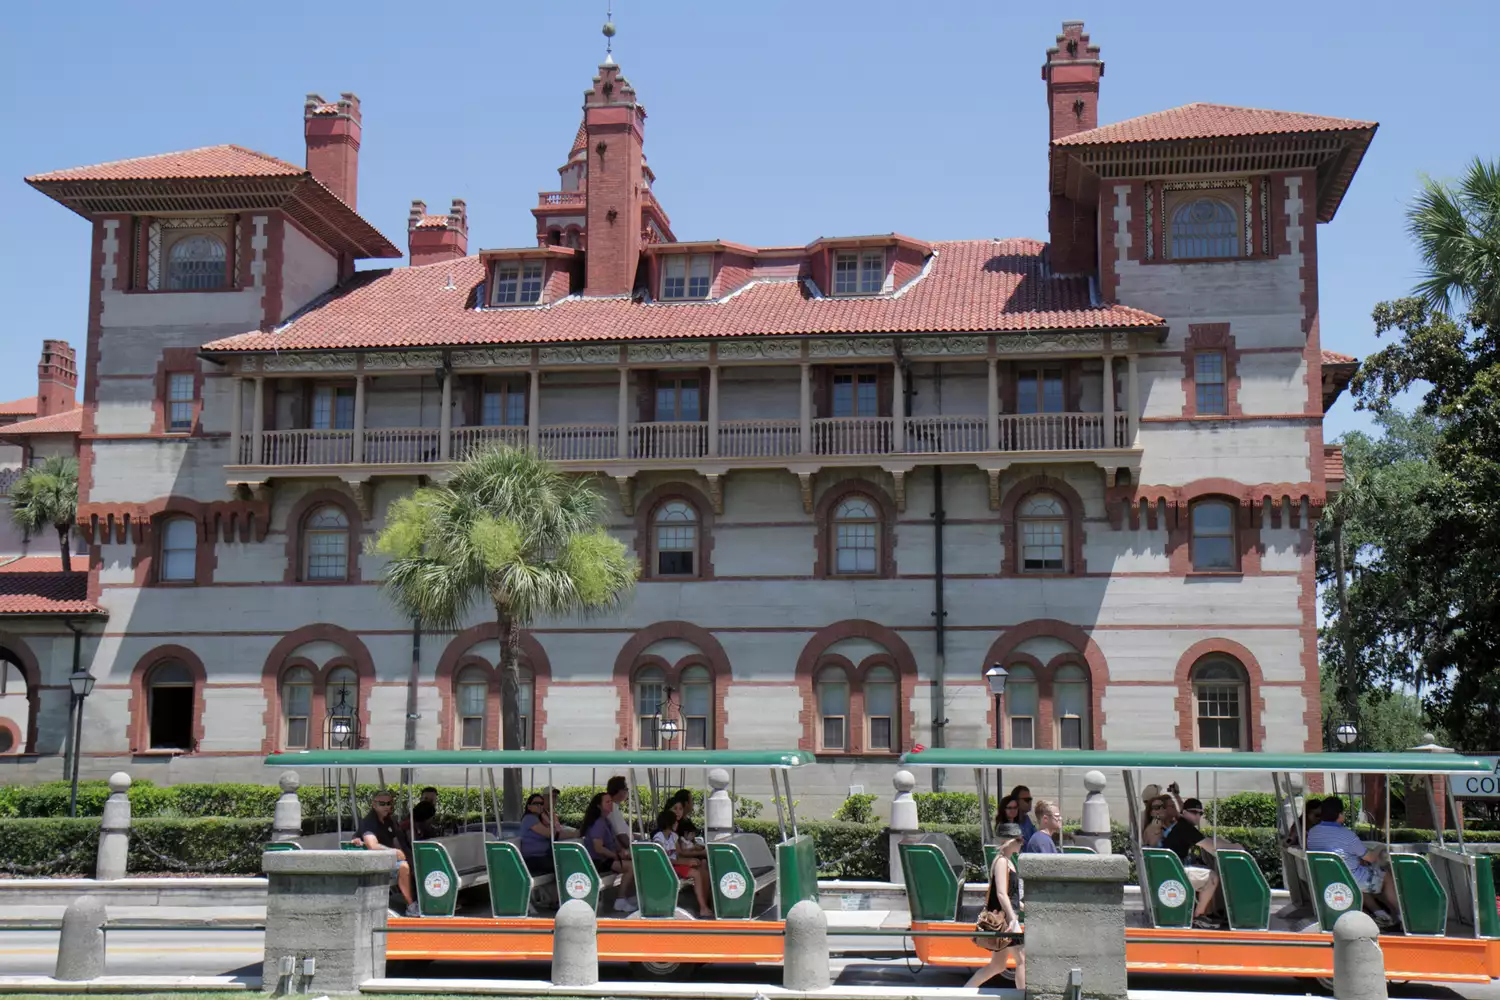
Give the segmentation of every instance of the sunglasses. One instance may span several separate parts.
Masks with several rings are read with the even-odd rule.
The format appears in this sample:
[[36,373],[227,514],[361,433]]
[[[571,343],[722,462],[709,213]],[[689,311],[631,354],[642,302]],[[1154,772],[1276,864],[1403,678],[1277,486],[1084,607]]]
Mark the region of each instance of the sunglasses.
[[378,801],[372,803],[373,806],[379,808],[392,808],[392,802],[388,801]]

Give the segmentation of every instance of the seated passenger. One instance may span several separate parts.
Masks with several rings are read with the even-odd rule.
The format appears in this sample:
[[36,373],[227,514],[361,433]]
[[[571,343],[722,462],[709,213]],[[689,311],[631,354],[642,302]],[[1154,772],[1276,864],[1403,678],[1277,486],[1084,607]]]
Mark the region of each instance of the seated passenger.
[[1174,801],[1167,795],[1159,795],[1147,801],[1147,822],[1142,833],[1142,847],[1160,847],[1166,832],[1176,820],[1176,810]]
[[1034,808],[1036,827],[1035,831],[1026,841],[1022,853],[1061,853],[1057,845],[1057,840],[1061,834],[1062,824],[1060,811],[1055,804],[1047,800],[1036,800]]
[[629,820],[624,807],[629,795],[629,790],[625,777],[616,775],[610,778],[606,785],[606,796],[612,801],[612,809],[608,812],[607,817],[616,842],[628,859],[629,849],[633,838]]
[[424,799],[417,802],[413,808],[410,819],[410,824],[412,831],[412,840],[429,840],[437,838],[440,834],[435,818],[436,810],[435,804]]
[[1217,845],[1198,828],[1203,816],[1203,806],[1200,800],[1191,797],[1183,803],[1181,815],[1165,835],[1162,846],[1175,852],[1181,860],[1196,897],[1193,918],[1194,927],[1215,928],[1222,924],[1209,916],[1211,910],[1217,911],[1219,879],[1215,873],[1206,866],[1189,864],[1190,854],[1195,850],[1202,854],[1214,855],[1219,847],[1239,849],[1237,845],[1224,842]]
[[663,847],[678,877],[692,879],[700,915],[708,918],[715,913],[711,904],[706,860],[679,859],[680,841],[677,831],[679,820],[676,812],[669,808],[658,814],[657,830],[652,839]]
[[1304,831],[1309,832],[1321,821],[1321,800],[1314,798],[1308,798],[1305,802],[1304,814],[1300,826],[1294,824],[1286,839],[1286,847],[1299,848],[1303,846],[1302,839]]
[[[1343,824],[1344,809],[1342,800],[1335,795],[1322,800],[1320,806],[1321,822],[1307,832],[1307,850],[1338,854],[1344,861],[1364,897],[1365,908],[1370,909],[1374,920],[1383,928],[1393,927],[1396,922],[1390,911],[1400,912],[1394,889],[1381,864],[1379,851],[1367,848],[1355,832]],[[1385,905],[1384,909],[1374,903],[1376,895]]]
[[584,844],[596,868],[601,874],[613,872],[621,876],[619,892],[614,904],[614,910],[628,913],[637,909],[637,902],[630,894],[634,881],[628,849],[620,847],[608,817],[615,808],[614,798],[606,793],[596,793],[590,801],[585,811],[582,823]]
[[371,799],[371,809],[358,828],[356,838],[368,850],[393,850],[397,859],[397,884],[406,903],[405,917],[420,917],[420,911],[414,894],[412,874],[408,859],[410,849],[404,834],[393,818],[393,793],[388,790],[380,790]]
[[526,802],[526,812],[521,821],[520,846],[521,855],[529,871],[534,875],[555,874],[555,868],[552,846],[554,841],[577,838],[577,832],[561,824],[555,816],[557,789],[547,789],[542,793],[534,793]]

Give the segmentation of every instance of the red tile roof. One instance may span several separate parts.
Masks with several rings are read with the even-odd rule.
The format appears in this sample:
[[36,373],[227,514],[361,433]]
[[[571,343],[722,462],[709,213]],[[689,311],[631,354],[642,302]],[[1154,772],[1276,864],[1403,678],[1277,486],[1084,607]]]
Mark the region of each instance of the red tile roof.
[[274,157],[235,145],[227,144],[66,169],[27,177],[26,182],[69,181],[195,179],[206,178],[296,176],[306,173],[305,169]]
[[0,574],[0,616],[23,615],[107,615],[106,611],[86,600],[88,575],[84,572],[67,573],[24,573]]
[[37,397],[33,396],[6,402],[0,402],[0,415],[19,415],[30,416],[36,414],[37,404]]
[[908,284],[901,295],[854,299],[814,298],[800,279],[759,280],[716,302],[669,304],[636,302],[626,298],[569,298],[541,308],[471,309],[472,290],[484,276],[478,257],[402,269],[360,272],[354,281],[277,331],[248,333],[206,344],[205,351],[247,351],[593,341],[817,334],[1091,330],[1161,327],[1162,318],[1127,306],[1092,302],[1087,278],[1050,275],[1042,261],[1046,244],[1029,239],[935,243],[929,272]]
[[446,215],[423,215],[411,228],[445,228],[449,225],[450,216]]
[[334,115],[339,113],[339,105],[336,103],[325,103],[314,106],[309,113],[315,115]]
[[1321,351],[1321,364],[1328,365],[1357,364],[1359,360],[1354,357],[1336,352],[1325,350]]
[[586,148],[587,140],[587,131],[586,122],[581,121],[571,148],[569,152],[569,158],[575,153]]
[[[62,572],[61,555],[24,555],[26,556],[8,557],[0,557],[0,574],[27,573],[53,573]],[[82,561],[87,556],[77,556]],[[7,558],[11,561],[2,561]]]
[[0,438],[26,435],[45,434],[81,434],[83,410],[80,406],[68,410],[42,417],[6,425],[0,425]]
[[1377,123],[1299,113],[1213,104],[1199,102],[1145,115],[1063,137],[1054,141],[1054,145],[1068,146],[1295,133],[1361,130],[1375,128]]

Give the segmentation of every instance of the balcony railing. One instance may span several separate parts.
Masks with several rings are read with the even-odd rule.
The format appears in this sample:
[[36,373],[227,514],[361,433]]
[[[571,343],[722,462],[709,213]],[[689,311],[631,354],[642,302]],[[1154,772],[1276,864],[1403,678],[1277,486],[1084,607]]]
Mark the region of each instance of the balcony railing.
[[[811,419],[804,444],[802,422],[795,419],[760,419],[720,421],[716,449],[711,448],[708,422],[637,422],[625,428],[626,454],[621,455],[620,428],[612,422],[540,426],[537,436],[541,453],[554,461],[578,463],[676,461],[710,458],[732,460],[794,459],[801,455],[832,456],[967,454],[1022,452],[1084,452],[1127,448],[1131,445],[1128,417],[1122,413],[1000,414],[996,420],[997,439],[991,442],[988,417],[960,415],[908,417],[901,421],[899,437],[895,419],[888,417],[841,417]],[[233,465],[265,467],[364,465],[410,466],[460,460],[493,443],[524,447],[531,441],[529,428],[522,426],[452,427],[447,460],[443,456],[440,428],[373,428],[364,430],[360,462],[356,462],[353,430],[267,430],[262,433],[259,461],[254,454],[254,434],[241,433]]]
[[582,206],[586,204],[586,191],[567,191],[539,192],[539,207],[556,206]]

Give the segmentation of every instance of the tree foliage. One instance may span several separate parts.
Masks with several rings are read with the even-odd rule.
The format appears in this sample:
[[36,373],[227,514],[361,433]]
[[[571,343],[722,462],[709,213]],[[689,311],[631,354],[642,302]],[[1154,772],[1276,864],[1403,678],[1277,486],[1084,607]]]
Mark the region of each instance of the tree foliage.
[[40,465],[26,468],[11,486],[12,517],[16,524],[30,534],[36,534],[50,528],[56,531],[59,541],[63,571],[72,572],[68,534],[76,518],[78,499],[78,464],[75,458],[64,456],[51,456]]

